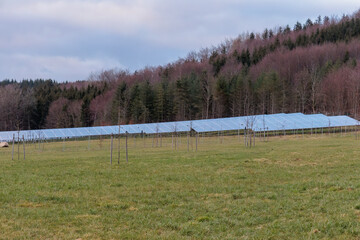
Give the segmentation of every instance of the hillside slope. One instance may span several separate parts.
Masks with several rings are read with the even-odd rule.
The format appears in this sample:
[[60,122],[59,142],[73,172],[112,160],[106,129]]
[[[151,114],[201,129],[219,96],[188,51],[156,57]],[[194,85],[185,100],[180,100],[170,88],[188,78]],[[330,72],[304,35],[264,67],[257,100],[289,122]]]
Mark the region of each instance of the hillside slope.
[[125,71],[109,70],[93,75],[86,81],[60,84],[50,80],[28,80],[20,82],[5,80],[0,85],[0,130],[27,129],[103,125],[123,123],[155,122],[222,117],[283,112],[293,112],[335,114],[345,114],[357,118],[359,114],[360,82],[360,67],[358,63],[360,56],[360,11],[350,16],[345,16],[340,19],[318,18],[313,22],[310,18],[303,24],[298,22],[292,29],[288,26],[270,30],[265,29],[263,33],[243,35],[233,40],[228,40],[216,47],[189,53],[187,57],[165,66],[147,68],[131,73]]

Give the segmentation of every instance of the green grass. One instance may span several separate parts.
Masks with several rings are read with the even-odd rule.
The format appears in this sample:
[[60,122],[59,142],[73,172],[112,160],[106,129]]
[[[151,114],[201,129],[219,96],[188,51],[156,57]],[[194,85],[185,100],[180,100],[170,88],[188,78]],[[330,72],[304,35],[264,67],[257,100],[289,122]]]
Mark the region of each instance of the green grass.
[[117,152],[114,151],[113,166],[110,165],[109,150],[109,140],[103,140],[101,149],[98,141],[93,140],[88,151],[88,142],[67,142],[63,151],[63,142],[46,143],[41,151],[37,145],[26,145],[27,157],[25,161],[21,159],[11,160],[11,149],[0,149],[0,239],[209,239],[360,239],[360,141],[349,135],[345,136],[333,135],[299,137],[291,136],[270,138],[268,143],[257,141],[255,148],[244,148],[242,140],[239,144],[236,136],[225,137],[221,145],[217,137],[200,139],[199,150],[187,152],[186,137],[182,138],[180,149],[171,150],[171,138],[163,139],[163,147],[152,148],[152,139],[147,139],[145,149],[141,139],[129,139],[129,164],[125,163],[123,148],[121,154],[121,163],[117,166]]

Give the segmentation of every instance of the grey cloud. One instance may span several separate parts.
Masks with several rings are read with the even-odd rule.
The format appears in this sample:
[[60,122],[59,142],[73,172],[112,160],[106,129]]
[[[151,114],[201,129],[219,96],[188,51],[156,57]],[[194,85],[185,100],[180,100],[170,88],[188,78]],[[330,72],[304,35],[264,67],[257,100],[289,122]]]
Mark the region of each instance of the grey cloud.
[[4,0],[0,2],[0,57],[0,79],[15,77],[19,79],[32,77],[53,78],[59,81],[85,79],[91,72],[115,67],[127,68],[133,71],[144,66],[164,64],[185,56],[187,52],[218,44],[227,38],[233,38],[244,32],[251,31],[261,32],[265,27],[270,28],[287,25],[293,26],[297,20],[303,22],[309,17],[314,19],[319,15],[340,15],[356,11],[359,7],[357,1],[344,0],[340,1],[313,1],[307,0],[299,2],[280,0],[271,1],[265,0],[246,1],[242,0],[189,0],[177,1],[155,0],[124,0],[120,1],[110,0],[105,1],[97,0]]
[[[91,72],[103,70],[109,68],[114,68],[121,67],[120,63],[112,59],[82,59],[74,57],[50,56],[21,55],[23,54],[6,55],[2,54],[0,57],[0,72],[6,72],[8,79],[16,79],[20,80],[25,79],[35,79],[39,78],[46,79],[52,79],[64,81],[83,80],[84,78],[84,73],[90,74]],[[54,78],[55,75],[58,79]]]

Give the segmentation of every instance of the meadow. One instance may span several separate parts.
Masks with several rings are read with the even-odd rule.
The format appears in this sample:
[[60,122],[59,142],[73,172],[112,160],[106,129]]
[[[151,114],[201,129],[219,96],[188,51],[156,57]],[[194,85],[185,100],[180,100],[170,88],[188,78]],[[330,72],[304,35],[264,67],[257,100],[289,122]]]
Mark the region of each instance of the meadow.
[[11,148],[0,149],[0,239],[360,239],[360,142],[353,134],[339,135],[301,135],[270,137],[267,142],[258,140],[255,147],[245,148],[243,141],[235,136],[225,136],[220,142],[217,136],[200,138],[196,152],[193,139],[188,152],[185,136],[176,150],[172,147],[171,138],[162,138],[162,147],[153,146],[153,139],[146,139],[145,147],[141,139],[129,139],[129,162],[126,164],[123,138],[121,143],[120,164],[117,164],[117,140],[114,144],[113,162],[110,166],[110,139],[103,140],[60,142],[50,142],[42,145],[26,144],[26,160],[22,159],[22,144],[20,148],[20,155],[11,160]]

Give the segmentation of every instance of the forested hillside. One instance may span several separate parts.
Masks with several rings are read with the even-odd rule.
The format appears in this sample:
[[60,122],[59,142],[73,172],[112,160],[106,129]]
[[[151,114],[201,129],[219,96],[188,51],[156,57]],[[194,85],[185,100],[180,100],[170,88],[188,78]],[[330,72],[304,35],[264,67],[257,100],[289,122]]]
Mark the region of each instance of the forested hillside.
[[228,40],[216,47],[189,53],[187,57],[167,65],[142,69],[134,73],[118,70],[108,70],[90,76],[88,80],[71,83],[60,83],[50,80],[23,80],[19,82],[12,80],[5,80],[0,83],[0,130],[52,128],[155,122],[225,117],[256,114],[285,112],[322,113],[330,115],[337,114],[344,114],[359,118],[360,80],[360,12],[350,16],[344,16],[340,19],[325,17],[319,17],[313,21],[309,19],[303,24],[297,22],[293,28],[288,26],[266,29],[261,33],[244,34],[233,40]]

